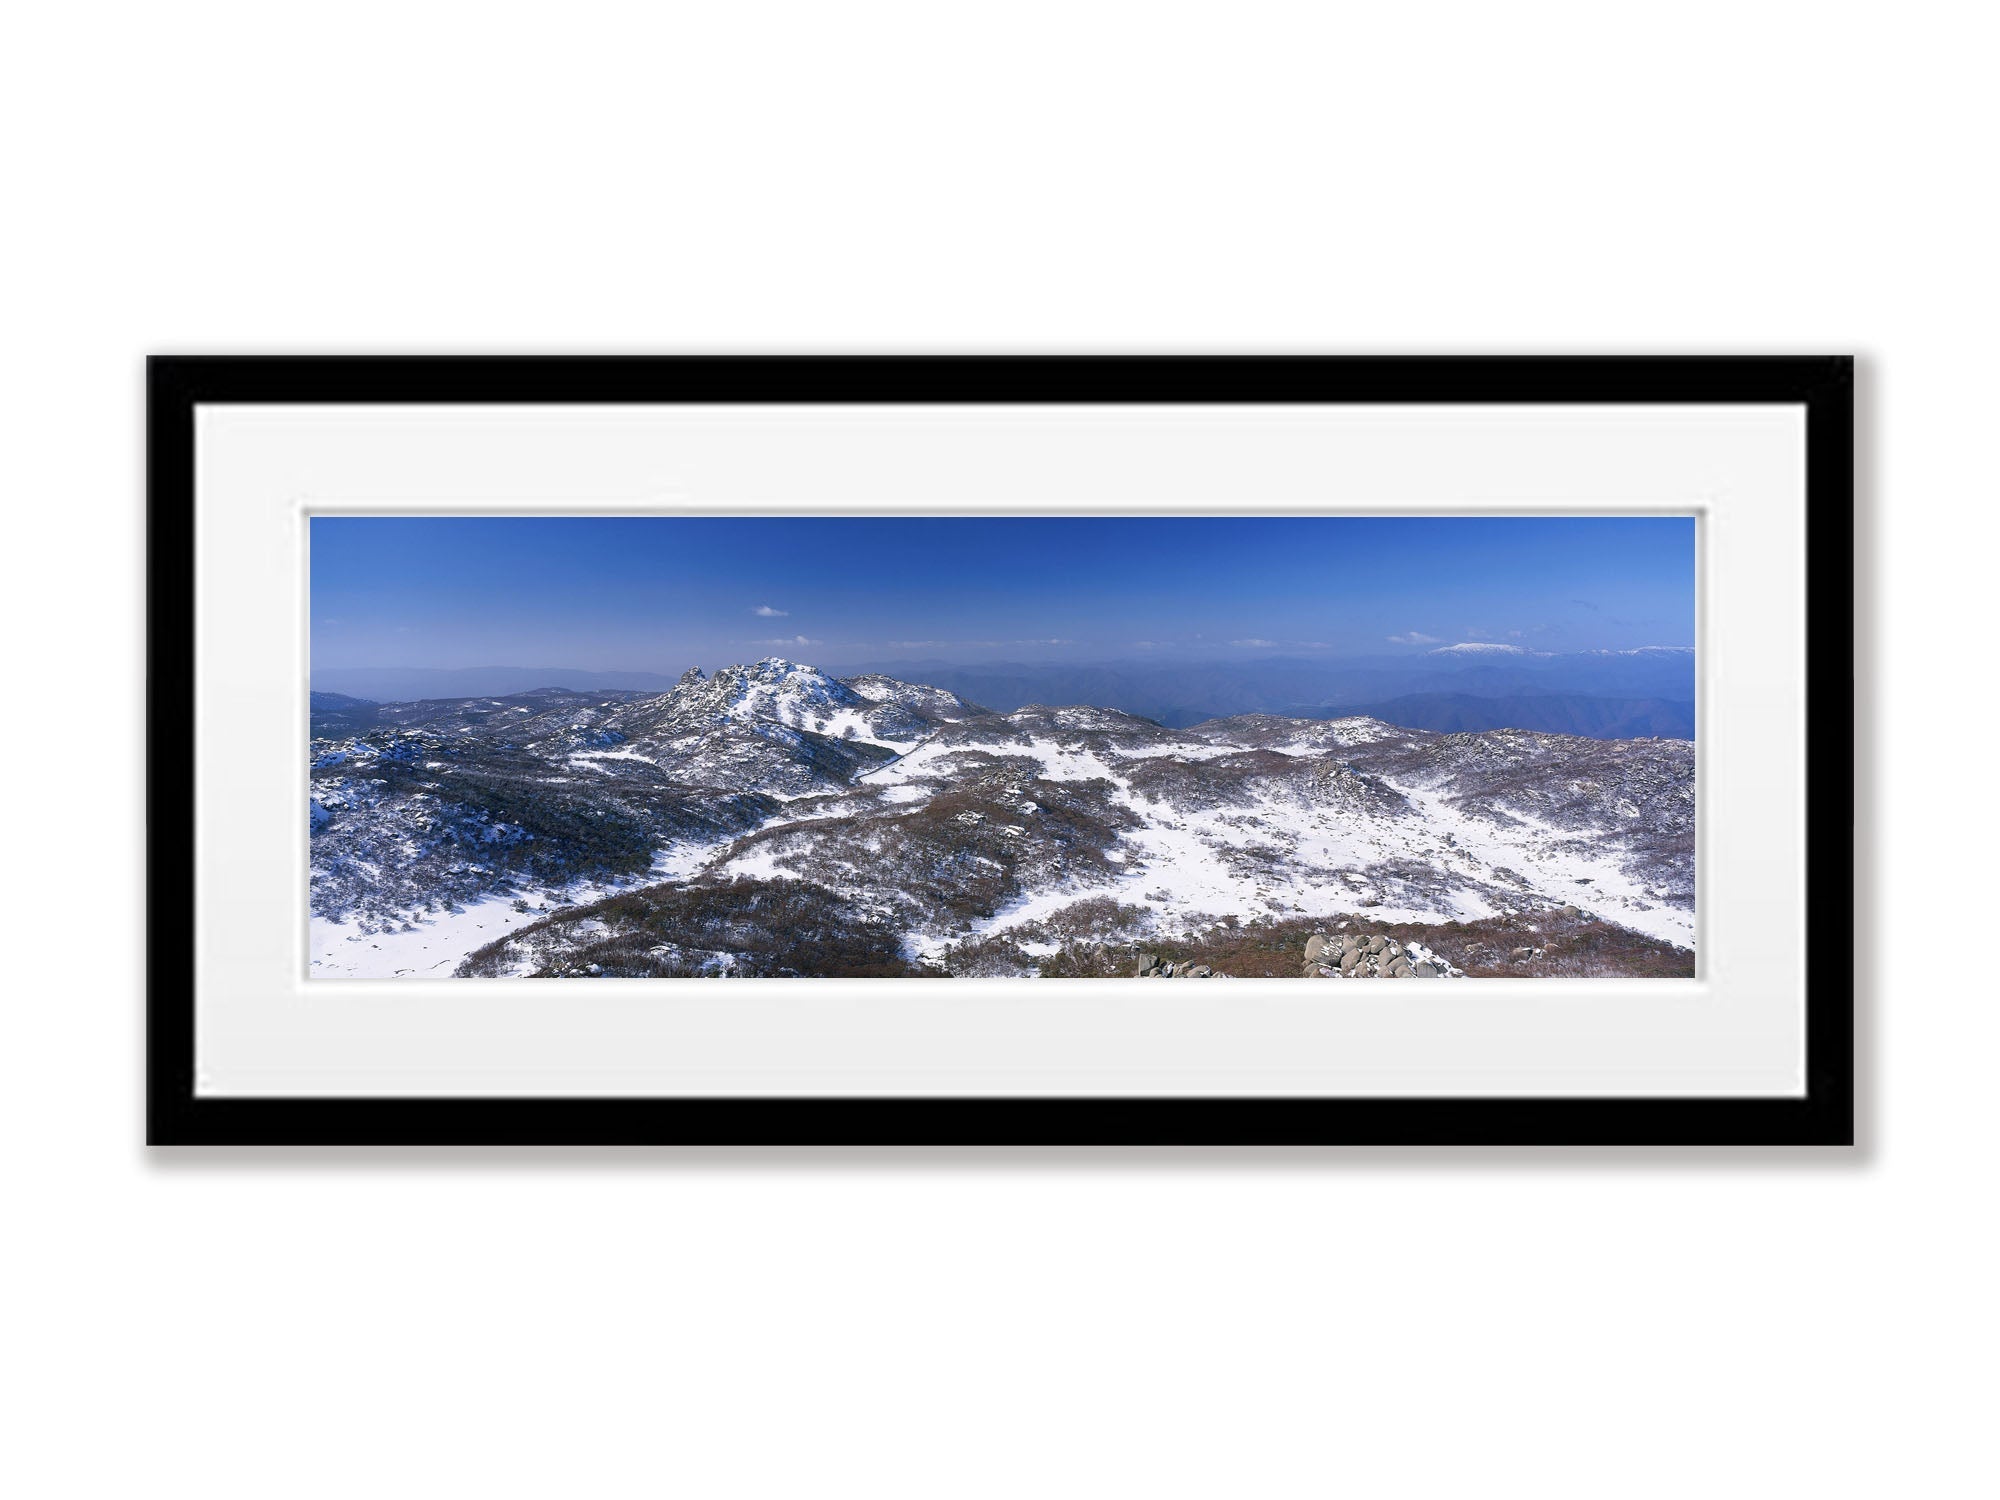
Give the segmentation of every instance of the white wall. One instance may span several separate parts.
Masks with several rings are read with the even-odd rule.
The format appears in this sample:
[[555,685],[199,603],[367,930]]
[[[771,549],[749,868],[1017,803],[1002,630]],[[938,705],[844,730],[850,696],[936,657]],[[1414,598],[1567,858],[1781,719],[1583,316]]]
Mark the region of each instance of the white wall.
[[[188,4],[48,7],[11,16],[5,46],[0,491],[7,505],[5,820],[9,965],[0,1298],[0,1486],[20,1495],[1077,1494],[1960,1494],[1991,1485],[1996,1012],[1988,988],[1990,561],[1995,549],[1992,33],[1963,5],[1395,6],[743,5],[676,22],[661,7]],[[147,1157],[140,1130],[140,356],[149,351],[919,350],[1854,351],[1864,355],[1864,685],[1875,693],[1861,963],[1872,1146],[1854,1156],[1283,1153],[758,1157],[658,1155]]]

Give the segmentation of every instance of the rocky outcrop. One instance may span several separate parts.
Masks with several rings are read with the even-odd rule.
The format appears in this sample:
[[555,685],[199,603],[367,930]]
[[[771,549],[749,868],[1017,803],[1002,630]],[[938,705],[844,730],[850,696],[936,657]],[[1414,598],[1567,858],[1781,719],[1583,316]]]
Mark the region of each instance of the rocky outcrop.
[[[1421,942],[1404,943],[1384,933],[1342,932],[1315,932],[1305,941],[1302,978],[1463,978],[1464,972]],[[1215,972],[1210,965],[1190,960],[1163,959],[1157,952],[1135,951],[1135,978],[1194,978],[1229,977]]]
[[1150,953],[1139,953],[1137,960],[1136,977],[1174,978],[1178,977],[1193,978],[1224,977],[1216,975],[1209,965],[1191,961],[1162,961],[1157,955]]
[[1384,934],[1341,933],[1315,933],[1306,943],[1302,976],[1309,978],[1418,978],[1463,977],[1462,972],[1421,943],[1405,944]]

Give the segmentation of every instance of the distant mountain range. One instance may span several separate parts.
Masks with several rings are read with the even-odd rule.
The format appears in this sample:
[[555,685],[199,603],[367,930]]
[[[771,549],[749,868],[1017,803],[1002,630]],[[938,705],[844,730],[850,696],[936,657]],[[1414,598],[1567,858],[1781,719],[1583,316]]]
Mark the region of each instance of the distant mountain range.
[[592,671],[563,667],[484,666],[446,669],[416,668],[313,668],[310,685],[316,694],[327,693],[375,702],[403,702],[431,699],[510,695],[548,687],[562,687],[578,691],[621,690],[654,693],[669,691],[680,674],[645,671]]
[[1484,697],[1461,693],[1410,694],[1375,704],[1357,705],[1336,710],[1314,709],[1301,711],[1298,716],[1317,718],[1360,714],[1402,727],[1446,733],[1515,729],[1605,739],[1654,738],[1695,739],[1694,703],[1655,698],[1604,698],[1570,694],[1519,695]]
[[1412,655],[1315,659],[1274,657],[1237,661],[1133,661],[1082,665],[1001,663],[959,666],[933,661],[871,662],[866,669],[944,687],[1006,713],[1030,703],[1085,703],[1118,709],[1176,728],[1241,713],[1277,713],[1321,718],[1418,695],[1448,695],[1509,700],[1550,694],[1691,704],[1696,696],[1694,652],[1676,648],[1651,648],[1622,652],[1543,653],[1497,644],[1473,643]]
[[[1173,729],[1235,714],[1275,712],[1316,718],[1417,697],[1479,698],[1507,703],[1509,714],[1533,720],[1503,727],[1537,728],[1556,722],[1607,724],[1603,730],[1564,729],[1616,738],[1628,722],[1674,722],[1653,701],[1685,707],[1695,700],[1695,656],[1691,648],[1653,647],[1619,651],[1546,652],[1476,641],[1413,654],[1337,658],[1149,659],[1076,664],[1003,662],[962,665],[934,660],[862,661],[841,670],[851,673],[871,673],[946,690],[1004,713],[1032,703],[1096,705],[1151,719]],[[674,688],[678,674],[496,666],[460,669],[317,669],[312,675],[312,688],[382,702],[516,694],[548,687],[657,694]],[[1552,695],[1650,705],[1642,710],[1525,708],[1525,699]],[[1411,706],[1406,712],[1440,713],[1440,708]],[[1692,734],[1690,709],[1684,733]]]

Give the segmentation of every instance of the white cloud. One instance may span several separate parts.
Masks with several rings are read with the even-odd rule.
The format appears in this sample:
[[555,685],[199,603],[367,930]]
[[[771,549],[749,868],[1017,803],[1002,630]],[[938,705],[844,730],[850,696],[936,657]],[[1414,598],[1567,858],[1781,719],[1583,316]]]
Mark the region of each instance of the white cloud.
[[777,638],[756,640],[749,644],[768,646],[800,647],[821,644],[820,640],[807,638],[802,635],[798,635],[790,638]]
[[1274,646],[1274,641],[1258,638],[1246,638],[1230,641],[1231,645],[1237,647],[1247,647],[1260,648]]
[[1400,635],[1393,635],[1387,638],[1390,643],[1402,645],[1426,645],[1437,644],[1440,638],[1413,630]]
[[788,616],[789,612],[784,610],[775,608],[767,604],[760,604],[751,611],[754,615],[764,618],[776,618]]

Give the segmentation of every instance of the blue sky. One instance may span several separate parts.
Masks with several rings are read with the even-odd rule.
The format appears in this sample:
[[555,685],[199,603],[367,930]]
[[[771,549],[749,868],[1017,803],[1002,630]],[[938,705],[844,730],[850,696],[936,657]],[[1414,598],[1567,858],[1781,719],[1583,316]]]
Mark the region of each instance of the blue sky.
[[1474,639],[1554,651],[1694,643],[1694,521],[1689,518],[505,518],[319,517],[311,521],[312,647],[315,668],[521,665],[670,672],[779,654],[825,666],[914,657],[958,662],[1402,654]]

